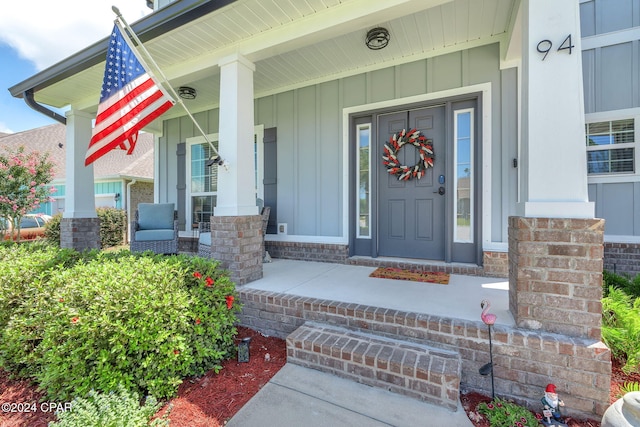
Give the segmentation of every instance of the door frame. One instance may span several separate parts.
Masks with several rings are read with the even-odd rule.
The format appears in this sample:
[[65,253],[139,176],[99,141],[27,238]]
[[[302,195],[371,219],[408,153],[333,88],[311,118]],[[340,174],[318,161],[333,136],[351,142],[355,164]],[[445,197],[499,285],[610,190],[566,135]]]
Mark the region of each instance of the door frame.
[[[379,252],[378,231],[378,199],[377,188],[370,188],[371,208],[371,231],[370,238],[356,238],[356,205],[358,201],[355,186],[357,151],[355,145],[356,138],[355,134],[358,124],[366,123],[370,124],[371,150],[375,145],[372,140],[377,136],[378,115],[415,109],[441,106],[445,106],[445,131],[446,163],[444,167],[446,179],[445,186],[447,194],[454,195],[452,175],[453,171],[453,105],[458,102],[471,101],[475,102],[474,127],[474,145],[475,149],[474,158],[475,203],[473,209],[475,219],[473,250],[467,250],[464,261],[481,265],[484,243],[490,239],[490,217],[488,213],[491,194],[490,185],[490,175],[491,167],[487,167],[490,157],[490,131],[484,122],[490,123],[490,84],[473,86],[474,90],[465,91],[459,90],[440,92],[441,97],[435,96],[426,96],[405,98],[406,102],[383,102],[345,109],[343,127],[348,128],[345,139],[346,179],[345,199],[346,213],[345,228],[349,244],[349,256],[355,255],[377,257]],[[453,233],[453,197],[448,197],[445,203],[445,221],[444,262],[460,262],[457,255],[460,248],[460,243],[454,244]],[[377,182],[379,168],[371,168],[371,183]],[[371,152],[371,164],[379,160],[378,153]]]

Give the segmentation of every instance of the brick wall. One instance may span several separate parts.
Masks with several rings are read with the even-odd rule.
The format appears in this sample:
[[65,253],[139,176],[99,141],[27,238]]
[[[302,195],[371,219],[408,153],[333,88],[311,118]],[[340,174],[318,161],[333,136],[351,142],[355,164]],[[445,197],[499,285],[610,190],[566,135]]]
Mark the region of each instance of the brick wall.
[[[271,335],[284,338],[308,320],[373,333],[395,339],[400,339],[459,352],[462,361],[461,388],[491,394],[490,378],[479,375],[478,369],[489,361],[488,328],[481,322],[406,312],[397,310],[240,288],[239,297],[244,307],[239,318],[241,324]],[[547,383],[554,382],[569,414],[584,416],[602,415],[608,406],[611,369],[609,349],[596,340],[497,325],[492,335],[493,341],[495,387],[497,396],[513,399],[539,411],[539,402]]]
[[135,212],[139,203],[154,203],[154,186],[153,182],[137,182],[131,186],[131,211],[133,216]]
[[230,270],[230,276],[232,281],[240,285],[262,278],[263,274],[262,264],[263,260],[263,249],[262,218],[259,214],[249,216],[211,216],[211,257],[220,261],[223,268]]
[[[606,242],[604,245],[604,253],[603,266],[604,270],[621,274],[627,274],[633,277],[640,273],[640,244],[634,243],[622,243]],[[484,252],[483,261],[484,275],[491,277],[508,277],[508,253],[504,252]]]
[[603,245],[604,219],[569,219],[509,217],[509,293],[510,309],[519,327],[534,329],[599,340],[601,339]]
[[348,257],[348,245],[336,244],[307,243],[295,242],[265,241],[266,249],[272,258],[290,259],[312,261],[336,263],[345,263]]
[[634,276],[640,273],[640,244],[634,243],[604,243],[604,269],[613,272],[620,274],[627,274]]
[[484,275],[490,277],[508,277],[509,273],[509,267],[508,252],[495,252],[485,251],[483,254],[483,263]]
[[97,249],[101,248],[100,228],[100,218],[62,218],[60,225],[60,246],[63,248],[69,248],[81,251],[88,249]]

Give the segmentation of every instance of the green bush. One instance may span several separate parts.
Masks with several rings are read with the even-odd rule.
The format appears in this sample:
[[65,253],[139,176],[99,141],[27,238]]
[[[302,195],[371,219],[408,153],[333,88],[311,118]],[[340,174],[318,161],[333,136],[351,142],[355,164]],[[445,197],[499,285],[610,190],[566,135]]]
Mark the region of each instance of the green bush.
[[144,403],[140,405],[140,399],[136,393],[130,393],[121,386],[117,392],[101,393],[91,390],[86,398],[77,396],[71,403],[71,409],[57,414],[58,421],[49,423],[49,427],[152,427],[170,426],[167,418],[150,421],[160,407],[156,399],[151,396],[146,399]]
[[531,426],[538,426],[538,421],[535,416],[527,409],[514,403],[498,398],[496,398],[488,404],[484,402],[478,405],[478,412],[484,415],[488,420],[492,427],[509,427],[518,425]]
[[45,231],[44,236],[47,241],[52,244],[59,247],[60,245],[60,224],[62,217],[62,213],[58,213],[53,215],[50,221],[45,224]]
[[602,299],[602,307],[603,311],[602,324],[602,336],[603,340],[610,349],[614,357],[626,363],[622,368],[625,373],[636,372],[640,371],[640,299],[632,297],[626,294],[624,290],[613,287],[609,287],[608,296]]
[[633,279],[628,275],[621,275],[609,272],[605,270],[603,273],[603,296],[606,297],[611,287],[622,290],[628,295],[634,298],[640,298],[640,275],[636,275]]
[[640,392],[640,382],[625,382],[621,387],[620,385],[619,391],[616,397],[616,398],[620,398],[624,396],[626,393],[635,392]]
[[21,267],[3,262],[0,268],[0,281],[3,289],[9,289],[18,272],[33,271],[13,292],[11,297],[0,301],[7,310],[0,333],[0,366],[21,376],[35,379],[53,400],[67,400],[74,396],[84,396],[92,389],[109,392],[121,384],[128,390],[163,398],[172,396],[184,377],[203,374],[211,369],[220,370],[220,362],[233,355],[236,315],[240,308],[234,301],[229,309],[227,301],[237,296],[234,285],[216,262],[194,257],[180,256],[167,257],[150,254],[132,254],[128,251],[106,252],[94,251],[79,253],[68,250],[56,252],[48,249],[30,255],[19,249],[0,250],[0,258],[23,259]]
[[98,218],[100,219],[100,235],[102,248],[107,248],[124,245],[125,241],[125,236],[127,224],[127,217],[126,212],[127,211],[113,208],[97,208],[96,210]]
[[[127,224],[127,220],[126,211],[113,208],[96,208],[97,215],[100,220],[100,235],[102,248],[107,248],[124,245],[125,241],[125,236]],[[62,214],[55,214],[52,218],[45,226],[45,238],[51,243],[60,247],[60,223],[62,218]]]
[[24,296],[29,294],[32,281],[49,269],[48,263],[58,253],[58,249],[36,242],[31,242],[27,244],[17,244],[13,242],[4,242],[0,247],[0,331],[5,327],[11,315],[23,302]]

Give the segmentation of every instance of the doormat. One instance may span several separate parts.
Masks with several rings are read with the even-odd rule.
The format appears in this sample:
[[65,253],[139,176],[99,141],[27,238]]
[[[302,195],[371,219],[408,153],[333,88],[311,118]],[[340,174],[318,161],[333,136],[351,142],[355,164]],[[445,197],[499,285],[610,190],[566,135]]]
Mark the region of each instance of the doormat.
[[370,274],[370,277],[412,281],[433,283],[445,285],[449,283],[449,274],[442,272],[433,272],[410,270],[387,267],[388,268],[379,267]]

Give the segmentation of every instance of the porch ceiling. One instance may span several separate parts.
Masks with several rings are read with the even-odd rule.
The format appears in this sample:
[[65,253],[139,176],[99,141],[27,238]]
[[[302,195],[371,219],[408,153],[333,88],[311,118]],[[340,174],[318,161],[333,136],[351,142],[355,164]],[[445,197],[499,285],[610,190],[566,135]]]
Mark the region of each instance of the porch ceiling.
[[[276,0],[240,0],[149,41],[144,44],[175,89],[184,84],[195,88],[198,93],[197,99],[184,102],[193,113],[217,106],[219,97],[219,60],[234,53],[242,54],[255,63],[254,88],[257,97],[315,83],[476,46],[507,40],[515,19],[519,0],[306,0],[302,1]],[[35,92],[37,102],[56,107],[72,106],[95,113],[104,67],[103,62]],[[369,50],[364,43],[366,31],[377,26],[387,27],[392,37],[388,47],[377,51]],[[184,115],[180,107],[166,112],[163,118]]]

